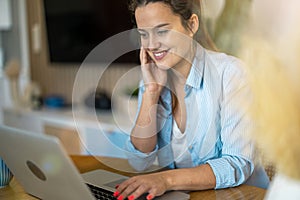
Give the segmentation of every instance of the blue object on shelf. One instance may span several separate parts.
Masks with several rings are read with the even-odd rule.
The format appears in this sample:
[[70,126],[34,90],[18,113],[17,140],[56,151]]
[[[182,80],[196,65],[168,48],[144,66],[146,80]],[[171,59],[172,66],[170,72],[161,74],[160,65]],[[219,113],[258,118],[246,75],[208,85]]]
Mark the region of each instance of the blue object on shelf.
[[45,100],[45,104],[47,107],[54,108],[61,108],[65,106],[65,102],[64,98],[63,98],[59,96],[48,96],[50,97],[46,97]]

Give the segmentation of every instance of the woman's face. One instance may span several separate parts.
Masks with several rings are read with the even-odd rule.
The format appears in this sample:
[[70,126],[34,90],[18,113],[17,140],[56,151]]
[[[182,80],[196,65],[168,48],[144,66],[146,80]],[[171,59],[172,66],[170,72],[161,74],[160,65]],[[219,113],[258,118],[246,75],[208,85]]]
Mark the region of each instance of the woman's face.
[[142,47],[146,50],[151,58],[156,64],[159,68],[163,69],[167,69],[181,65],[185,61],[184,59],[191,61],[191,56],[193,56],[192,49],[192,40],[193,34],[191,30],[186,28],[182,25],[180,16],[176,15],[172,12],[171,8],[164,4],[165,3],[158,2],[154,3],[150,3],[145,6],[138,7],[135,12],[136,21],[138,30],[141,36],[141,43]]

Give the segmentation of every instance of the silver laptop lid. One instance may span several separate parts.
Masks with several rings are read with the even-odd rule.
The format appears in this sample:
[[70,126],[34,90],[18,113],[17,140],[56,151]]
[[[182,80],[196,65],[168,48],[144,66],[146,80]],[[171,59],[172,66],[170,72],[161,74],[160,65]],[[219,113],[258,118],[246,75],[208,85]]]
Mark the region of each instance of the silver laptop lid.
[[32,133],[25,131],[11,128],[4,126],[0,126],[0,155],[12,172],[17,180],[24,188],[27,193],[42,199],[73,199],[77,200],[88,199],[94,199],[88,188],[86,186],[81,176],[63,149],[58,139],[57,138],[37,133]]

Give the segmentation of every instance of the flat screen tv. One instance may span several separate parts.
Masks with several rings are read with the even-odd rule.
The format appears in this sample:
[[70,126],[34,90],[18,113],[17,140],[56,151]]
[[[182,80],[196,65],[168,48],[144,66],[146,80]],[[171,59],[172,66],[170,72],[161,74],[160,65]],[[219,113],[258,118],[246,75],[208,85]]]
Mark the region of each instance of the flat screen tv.
[[[133,25],[130,13],[128,10],[128,0],[44,0],[44,8],[46,28],[48,47],[49,45],[49,58],[51,63],[81,63],[92,50],[103,41],[114,35],[133,28]],[[134,50],[118,57],[113,63],[138,63],[138,50]],[[131,45],[136,46],[137,45],[136,40]],[[128,38],[128,41],[132,41],[132,38]],[[101,60],[97,60],[97,62],[101,62]]]

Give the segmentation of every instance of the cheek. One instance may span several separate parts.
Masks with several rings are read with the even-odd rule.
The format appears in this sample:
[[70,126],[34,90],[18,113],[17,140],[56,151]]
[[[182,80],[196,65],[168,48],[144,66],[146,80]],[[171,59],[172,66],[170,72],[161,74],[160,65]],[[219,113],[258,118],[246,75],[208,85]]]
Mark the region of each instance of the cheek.
[[173,32],[170,36],[170,41],[171,41],[178,46],[183,46],[181,45],[187,46],[185,45],[190,44],[193,39],[192,36],[193,38],[192,34],[190,37],[190,34],[186,32],[182,33],[184,32]]
[[175,49],[181,48],[182,45],[187,45],[185,44],[187,40],[181,36],[177,34],[176,35],[172,35],[161,38],[160,37],[160,42],[163,46],[171,48],[177,48]]
[[144,48],[148,47],[148,40],[142,39],[141,40],[141,47],[145,47]]
[[172,49],[172,52],[174,55],[179,57],[182,58],[186,57],[187,53],[191,50],[191,45],[190,41],[186,40],[177,40]]
[[161,43],[163,46],[171,48],[172,47],[177,46],[176,41],[173,39],[169,37],[167,37],[163,39],[162,38]]

